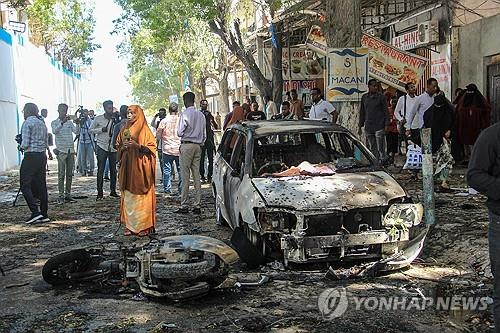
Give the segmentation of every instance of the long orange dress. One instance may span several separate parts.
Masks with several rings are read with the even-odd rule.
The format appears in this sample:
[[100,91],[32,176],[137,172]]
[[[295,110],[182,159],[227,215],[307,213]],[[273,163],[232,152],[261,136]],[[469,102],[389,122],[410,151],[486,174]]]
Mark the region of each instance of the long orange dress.
[[[135,115],[135,121],[129,121],[121,130],[117,138],[118,158],[120,162],[119,181],[121,192],[121,201],[120,218],[126,229],[125,235],[133,234],[144,236],[154,231],[156,220],[156,197],[155,193],[156,147],[156,140],[147,123],[143,110],[137,105],[132,105],[127,109]],[[128,140],[133,140],[139,144],[141,148],[125,148],[124,143]]]

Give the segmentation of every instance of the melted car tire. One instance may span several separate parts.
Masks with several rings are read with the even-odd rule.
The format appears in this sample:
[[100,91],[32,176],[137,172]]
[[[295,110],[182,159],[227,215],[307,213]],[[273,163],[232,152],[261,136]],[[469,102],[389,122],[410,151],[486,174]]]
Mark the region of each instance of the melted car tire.
[[206,260],[202,260],[202,261],[190,263],[156,263],[152,264],[151,269],[151,274],[155,277],[161,279],[195,279],[201,276],[206,274],[213,268],[211,264]]
[[48,283],[54,286],[68,284],[74,281],[69,278],[61,276],[59,271],[65,267],[63,266],[73,265],[74,269],[66,273],[71,273],[86,272],[91,261],[91,255],[84,249],[78,249],[59,254],[49,259],[42,268],[42,278]]
[[231,239],[231,242],[242,261],[246,263],[249,268],[256,268],[261,265],[266,263],[266,259],[255,245],[248,239],[243,230],[239,227],[234,229]]

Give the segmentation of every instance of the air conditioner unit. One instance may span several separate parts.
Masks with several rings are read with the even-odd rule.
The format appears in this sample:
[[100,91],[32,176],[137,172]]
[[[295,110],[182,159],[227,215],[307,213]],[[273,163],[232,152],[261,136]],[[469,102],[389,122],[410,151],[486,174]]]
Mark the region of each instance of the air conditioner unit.
[[439,27],[438,22],[434,21],[426,21],[428,22],[419,23],[418,25],[419,39],[419,44],[428,44],[435,43],[439,42]]
[[380,38],[381,33],[381,29],[379,28],[371,28],[367,30],[366,29],[365,33],[371,36],[375,37]]

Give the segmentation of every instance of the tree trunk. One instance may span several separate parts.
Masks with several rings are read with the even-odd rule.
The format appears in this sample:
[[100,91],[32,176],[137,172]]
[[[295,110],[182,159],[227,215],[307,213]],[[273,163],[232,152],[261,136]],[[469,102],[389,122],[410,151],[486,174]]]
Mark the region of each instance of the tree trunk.
[[265,77],[260,69],[257,65],[252,53],[246,49],[242,38],[238,19],[233,22],[234,29],[228,31],[223,18],[220,19],[209,22],[209,26],[212,32],[219,36],[223,42],[228,48],[231,53],[239,60],[242,62],[250,78],[260,92],[262,96],[269,95],[267,96],[272,96],[272,85]]
[[226,114],[230,112],[229,95],[228,75],[230,74],[228,65],[227,52],[225,48],[221,45],[220,52],[221,57],[219,65],[219,72],[222,74],[218,80],[219,88],[220,104],[220,108],[219,113]]
[[201,99],[206,99],[206,90],[207,78],[205,76],[201,76],[199,82],[200,80],[200,85]]
[[281,25],[276,23],[276,31],[278,43],[276,48],[272,44],[272,98],[278,107],[282,103],[283,87],[283,80],[282,57],[282,38]]
[[257,65],[251,53],[245,51],[243,56],[241,56],[241,52],[233,52],[233,54],[237,54],[237,58],[242,62],[250,78],[260,92],[262,96],[268,95],[271,96],[273,92],[272,84],[265,78],[260,69]]
[[[325,22],[323,26],[323,31],[329,48],[361,47],[361,0],[326,0],[326,9]],[[359,109],[359,102],[343,102],[336,105],[339,113],[339,117],[337,123],[347,128],[356,135],[358,135]]]

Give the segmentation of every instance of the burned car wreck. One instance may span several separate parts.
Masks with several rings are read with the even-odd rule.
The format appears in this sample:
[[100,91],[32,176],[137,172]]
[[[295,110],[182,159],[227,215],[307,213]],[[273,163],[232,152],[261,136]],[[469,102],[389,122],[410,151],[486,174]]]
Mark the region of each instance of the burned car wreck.
[[244,238],[254,249],[233,242],[242,260],[250,264],[258,264],[258,256],[283,259],[284,264],[359,260],[383,262],[386,270],[403,267],[411,263],[420,253],[428,229],[423,220],[423,208],[420,203],[414,203],[402,186],[380,166],[368,149],[346,129],[340,126],[322,121],[302,120],[278,121],[245,122],[234,125],[225,132],[217,153],[212,187],[215,199],[217,223],[228,224],[234,231],[233,239]]

